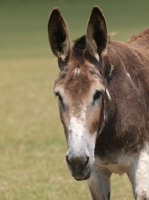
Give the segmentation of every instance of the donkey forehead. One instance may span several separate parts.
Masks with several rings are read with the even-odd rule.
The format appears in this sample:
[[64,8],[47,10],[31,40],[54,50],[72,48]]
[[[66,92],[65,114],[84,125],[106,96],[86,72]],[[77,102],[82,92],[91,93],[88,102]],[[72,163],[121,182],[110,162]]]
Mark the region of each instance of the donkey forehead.
[[74,98],[80,97],[87,95],[90,91],[91,90],[97,90],[104,91],[105,89],[104,80],[99,72],[95,67],[95,66],[87,61],[86,61],[82,63],[76,62],[71,60],[60,74],[59,78],[56,80],[55,85],[55,91],[62,91],[68,94]]

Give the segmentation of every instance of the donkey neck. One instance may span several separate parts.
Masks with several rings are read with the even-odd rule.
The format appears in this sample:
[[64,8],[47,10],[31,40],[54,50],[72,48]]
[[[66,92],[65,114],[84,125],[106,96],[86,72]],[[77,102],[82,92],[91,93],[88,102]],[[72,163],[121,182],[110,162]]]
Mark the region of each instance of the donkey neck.
[[[106,89],[107,89],[111,99],[109,99],[105,94],[104,101],[104,106],[106,117],[106,121],[103,130],[99,136],[97,140],[95,149],[95,153],[101,157],[108,155],[110,151],[119,152],[125,152],[126,154],[130,152],[135,154],[137,152],[143,147],[146,140],[149,140],[148,129],[148,124],[149,112],[146,106],[149,102],[148,101],[147,95],[149,95],[149,91],[145,90],[147,83],[149,87],[148,79],[149,75],[145,67],[146,66],[145,59],[141,58],[141,54],[124,43],[111,41],[107,48],[107,54],[103,56],[103,60],[104,64],[103,69],[103,75],[106,81]],[[143,73],[140,69],[144,68]],[[135,108],[139,108],[138,110]]]

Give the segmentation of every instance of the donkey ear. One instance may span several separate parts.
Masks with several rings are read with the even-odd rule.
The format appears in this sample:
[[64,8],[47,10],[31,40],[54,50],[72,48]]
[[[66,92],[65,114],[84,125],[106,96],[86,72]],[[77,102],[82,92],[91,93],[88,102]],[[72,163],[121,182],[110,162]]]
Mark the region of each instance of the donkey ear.
[[86,37],[86,48],[89,52],[91,56],[95,58],[99,61],[99,55],[106,49],[107,41],[107,29],[105,19],[102,12],[99,8],[100,7],[94,6],[96,7],[93,7],[90,18],[89,19],[87,26]]
[[50,18],[49,16],[48,27],[48,33],[49,41],[51,48],[51,49],[56,57],[60,58],[61,60],[65,61],[70,52],[70,45],[69,34],[67,26],[64,19],[61,14],[58,8],[54,8],[51,13]]

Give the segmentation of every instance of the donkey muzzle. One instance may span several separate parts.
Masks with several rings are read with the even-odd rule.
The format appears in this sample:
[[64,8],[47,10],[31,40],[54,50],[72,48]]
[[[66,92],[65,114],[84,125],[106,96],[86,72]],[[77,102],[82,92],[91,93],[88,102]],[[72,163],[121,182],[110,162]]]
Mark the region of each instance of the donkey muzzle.
[[81,155],[76,155],[72,153],[69,152],[69,149],[66,155],[66,161],[70,171],[73,177],[77,180],[85,180],[89,178],[90,176],[90,160],[89,156],[85,154]]

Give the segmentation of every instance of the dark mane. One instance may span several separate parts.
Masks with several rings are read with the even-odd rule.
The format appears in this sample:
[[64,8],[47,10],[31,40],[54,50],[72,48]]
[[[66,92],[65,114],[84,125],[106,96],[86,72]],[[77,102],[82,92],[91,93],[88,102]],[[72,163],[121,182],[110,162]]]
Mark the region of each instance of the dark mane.
[[[82,54],[84,49],[86,48],[86,36],[84,35],[74,41],[73,50],[73,51],[75,55],[78,60],[82,60],[83,56]],[[86,51],[85,54],[85,58],[91,62],[92,63],[96,65],[97,64],[97,60],[90,55],[88,51]]]
[[[86,36],[84,35],[79,38],[75,40],[74,41],[73,49],[78,49],[82,50],[85,49],[86,45]],[[114,34],[109,34],[107,40],[108,38],[107,42],[109,45],[112,35]]]
[[75,40],[74,43],[73,49],[77,49],[84,50],[86,46],[86,37],[84,34],[83,36]]
[[72,46],[73,53],[75,56],[77,60],[81,62],[82,59],[83,61],[84,56],[83,55],[83,51],[86,47],[86,37],[84,34],[83,36],[75,40],[74,43],[73,48]]

